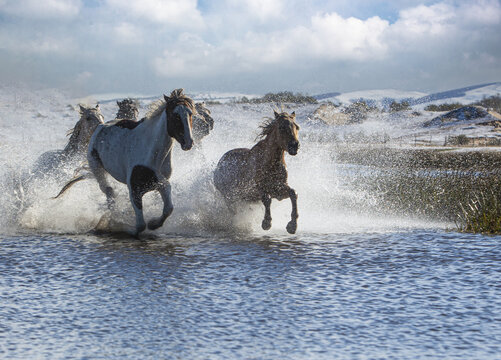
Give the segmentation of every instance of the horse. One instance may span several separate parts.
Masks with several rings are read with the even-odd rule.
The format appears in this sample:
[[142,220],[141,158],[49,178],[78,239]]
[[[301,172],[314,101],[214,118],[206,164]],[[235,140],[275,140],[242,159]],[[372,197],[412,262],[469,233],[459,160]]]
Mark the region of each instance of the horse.
[[262,223],[263,230],[270,230],[272,221],[270,207],[272,198],[280,200],[290,198],[292,205],[291,219],[285,229],[293,235],[297,229],[297,220],[298,216],[296,191],[287,184],[288,173],[287,172],[284,153],[287,152],[295,157],[299,148],[298,132],[299,128],[295,121],[295,112],[289,113],[274,111],[274,118],[269,118],[260,126],[261,132],[257,137],[261,140],[250,149],[246,148],[238,148],[226,152],[219,161],[214,172],[214,184],[217,190],[222,194],[229,209],[234,211],[236,203],[240,201],[253,202],[263,202],[265,209],[265,214]]
[[[214,127],[214,121],[209,110],[202,101],[195,104],[196,112],[192,115],[193,122],[193,137],[195,142],[199,142],[203,138],[209,134]],[[138,101],[130,98],[126,98],[121,101],[116,101],[119,108],[115,118],[113,121],[119,121],[124,120],[137,121],[138,112]]]
[[[171,187],[169,180],[172,172],[171,157],[174,139],[181,145],[182,150],[189,151],[194,144],[192,132],[192,117],[196,110],[193,100],[184,94],[182,89],[177,89],[154,104],[146,116],[138,122],[127,120],[121,120],[99,125],[91,138],[88,149],[87,158],[91,173],[97,181],[101,191],[106,195],[108,208],[112,210],[114,206],[114,192],[106,180],[106,174],[109,174],[118,181],[128,186],[130,200],[135,213],[135,237],[146,229],[143,213],[142,198],[146,193],[155,190],[159,192],[163,201],[163,207],[162,216],[148,221],[148,229],[154,230],[162,226],[167,217],[172,213]],[[86,178],[86,175],[82,175],[68,182],[56,198],[75,183]]]
[[197,114],[193,116],[193,135],[196,142],[200,141],[203,137],[207,136],[214,127],[214,121],[212,117],[211,118],[211,113],[209,109],[205,107],[205,103],[201,102],[195,104],[196,110],[197,110]]
[[130,98],[126,98],[121,101],[117,101],[118,109],[115,120],[127,120],[136,121],[139,113],[138,106],[138,101]]
[[40,176],[45,176],[51,174],[57,173],[64,165],[73,161],[79,161],[84,159],[90,139],[94,131],[99,125],[105,123],[98,104],[94,107],[88,107],[83,105],[79,105],[80,118],[72,130],[67,133],[71,135],[64,149],[60,150],[52,150],[44,153],[35,161],[31,175]]

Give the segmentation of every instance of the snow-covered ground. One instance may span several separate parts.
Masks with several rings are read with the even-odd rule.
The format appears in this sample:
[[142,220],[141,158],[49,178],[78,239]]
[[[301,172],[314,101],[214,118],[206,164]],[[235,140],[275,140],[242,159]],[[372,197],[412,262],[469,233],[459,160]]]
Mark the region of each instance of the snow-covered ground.
[[[33,90],[26,86],[0,86],[0,161],[21,161],[28,164],[44,151],[62,148],[67,140],[66,132],[72,128],[78,119],[77,104],[82,102],[92,106],[98,102],[106,120],[113,119],[117,110],[116,100],[126,97],[140,98],[140,117],[146,113],[148,104],[163,95],[119,94],[100,94],[78,99],[71,98],[62,92],[55,89]],[[303,127],[302,135],[311,141],[336,142],[362,137],[364,142],[374,141],[397,145],[411,145],[419,143],[430,143],[434,145],[443,145],[447,137],[462,135],[473,137],[489,137],[496,138],[501,135],[494,127],[481,125],[482,120],[455,122],[441,126],[424,126],[434,118],[444,114],[423,110],[428,103],[421,103],[412,106],[411,110],[394,113],[379,111],[369,113],[366,120],[360,123],[349,125],[329,126],[316,119],[313,114],[320,105],[288,105],[291,111],[296,111],[298,121]],[[247,136],[237,136],[237,138],[247,138],[249,143],[255,138],[257,125],[263,117],[272,115],[274,104],[235,104],[231,102],[244,96],[256,98],[257,94],[223,93],[192,93],[193,98],[199,101],[218,101],[222,105],[209,105],[215,116],[216,126],[226,123],[232,123],[235,118],[241,120],[240,133],[250,132]],[[330,101],[343,104],[333,111],[339,112],[352,101],[362,98],[369,99],[379,103],[385,99],[422,99],[425,94],[418,92],[402,92],[395,90],[374,90],[347,93],[322,100],[321,104]],[[442,100],[434,100],[430,103],[443,103],[458,102],[466,104],[501,93],[501,83],[495,83],[490,85],[473,87],[469,91],[455,90],[441,93]],[[446,93],[456,97],[444,98]],[[242,120],[250,116],[252,121]]]

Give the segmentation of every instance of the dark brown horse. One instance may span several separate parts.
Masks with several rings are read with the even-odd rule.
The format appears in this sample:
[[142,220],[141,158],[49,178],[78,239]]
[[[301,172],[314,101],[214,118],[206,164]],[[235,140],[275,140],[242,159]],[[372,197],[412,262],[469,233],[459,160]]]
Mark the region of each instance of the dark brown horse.
[[296,232],[298,215],[297,206],[297,195],[294,189],[288,186],[287,181],[288,174],[286,167],[284,154],[286,150],[291,155],[296,155],[299,147],[298,133],[299,127],[295,122],[295,113],[289,114],[285,112],[279,113],[275,111],[273,119],[268,119],[261,127],[260,141],[250,149],[244,148],[233,149],[224,154],[217,165],[214,175],[214,185],[223,196],[231,210],[237,201],[257,202],[262,201],[265,207],[265,214],[262,223],[262,227],[265,231],[271,228],[271,216],[270,207],[272,198],[280,200],[290,198],[292,205],[291,221],[287,225],[286,230],[292,234]]
[[126,98],[121,101],[117,101],[118,109],[115,120],[126,120],[137,121],[137,119],[139,112],[138,108],[139,104],[137,100],[130,98]]

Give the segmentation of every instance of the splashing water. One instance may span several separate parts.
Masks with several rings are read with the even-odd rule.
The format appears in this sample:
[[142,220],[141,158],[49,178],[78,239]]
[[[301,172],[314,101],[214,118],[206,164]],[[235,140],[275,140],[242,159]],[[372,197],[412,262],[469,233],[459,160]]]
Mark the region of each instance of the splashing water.
[[[4,165],[1,170],[0,189],[4,195],[0,201],[3,216],[0,225],[11,230],[29,229],[44,232],[85,232],[93,229],[106,211],[104,197],[93,179],[75,185],[60,199],[51,199],[71,177],[78,164],[68,164],[59,175],[36,180],[30,177],[30,168],[37,157],[45,151],[64,147],[67,132],[79,118],[70,101],[58,94],[23,92],[19,89],[14,101],[2,89],[0,110],[2,132],[0,160]],[[255,143],[259,125],[264,118],[273,114],[272,104],[251,105],[223,104],[210,107],[215,121],[215,129],[191,151],[184,152],[175,144],[173,154],[173,174],[171,178],[174,212],[158,232],[197,233],[232,230],[249,232],[262,232],[260,226],[264,210],[262,204],[245,204],[237,216],[232,218],[213,185],[212,172],[221,156],[228,150],[239,147],[251,147]],[[317,233],[341,233],[357,231],[385,231],[416,226],[425,227],[431,226],[408,219],[387,218],[361,211],[371,198],[369,193],[353,190],[340,180],[339,173],[343,168],[335,162],[334,143],[336,136],[332,129],[314,124],[307,119],[314,110],[314,105],[298,105],[285,110],[296,112],[300,130],[301,148],[297,156],[286,155],[290,184],[298,193],[299,218],[298,231]],[[117,212],[111,215],[117,223],[134,224],[134,218],[125,185],[111,181],[118,195]],[[283,233],[290,216],[290,200],[272,201],[273,233]],[[151,192],[144,197],[145,218],[150,218],[161,212],[160,195]],[[114,118],[116,105],[114,101],[100,104],[106,121]],[[146,112],[146,101],[142,102],[142,112]]]

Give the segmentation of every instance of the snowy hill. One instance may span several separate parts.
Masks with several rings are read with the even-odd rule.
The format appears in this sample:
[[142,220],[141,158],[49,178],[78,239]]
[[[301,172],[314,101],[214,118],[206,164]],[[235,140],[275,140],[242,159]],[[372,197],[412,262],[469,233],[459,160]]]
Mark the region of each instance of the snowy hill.
[[501,92],[501,82],[494,82],[485,84],[477,85],[431,94],[417,99],[410,103],[412,105],[423,104],[451,102],[471,103],[482,99],[482,97],[486,97],[498,94]]
[[493,82],[489,83],[476,85],[429,94],[415,91],[404,91],[392,89],[381,89],[357,91],[338,94],[336,93],[330,93],[334,96],[317,95],[314,97],[321,101],[328,101],[339,104],[349,104],[362,99],[372,106],[376,106],[383,108],[393,101],[401,102],[402,101],[408,101],[411,106],[415,109],[421,109],[431,104],[454,103],[458,102],[466,105],[480,100],[485,97],[493,96],[501,93],[501,82]]

